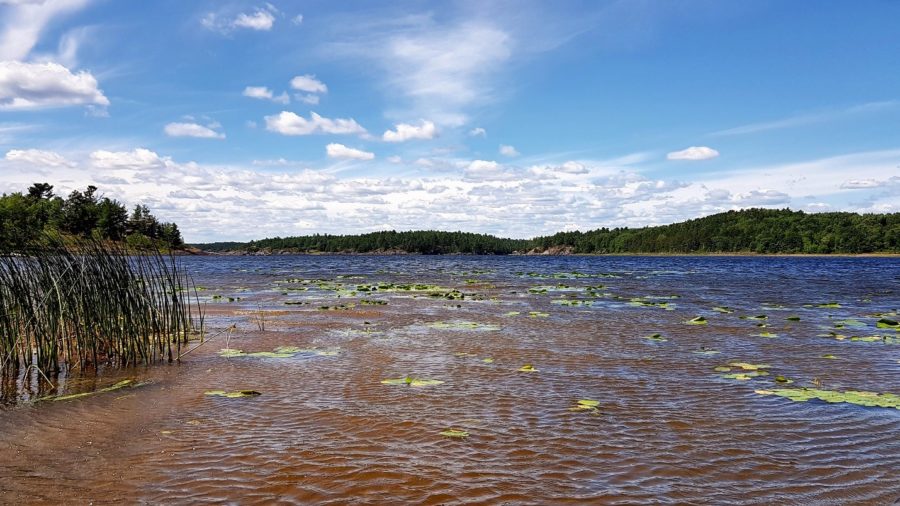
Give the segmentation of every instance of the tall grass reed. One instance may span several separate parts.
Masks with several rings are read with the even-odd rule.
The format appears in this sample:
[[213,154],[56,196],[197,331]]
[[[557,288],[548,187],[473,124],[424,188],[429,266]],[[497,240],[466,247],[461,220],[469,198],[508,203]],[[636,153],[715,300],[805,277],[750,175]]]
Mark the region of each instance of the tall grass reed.
[[172,255],[155,250],[135,252],[121,245],[92,240],[74,243],[55,237],[47,237],[38,245],[0,256],[0,372],[7,373],[29,367],[52,373],[64,368],[97,366],[102,364],[133,365],[176,359],[192,333],[203,331],[203,314],[192,280]]

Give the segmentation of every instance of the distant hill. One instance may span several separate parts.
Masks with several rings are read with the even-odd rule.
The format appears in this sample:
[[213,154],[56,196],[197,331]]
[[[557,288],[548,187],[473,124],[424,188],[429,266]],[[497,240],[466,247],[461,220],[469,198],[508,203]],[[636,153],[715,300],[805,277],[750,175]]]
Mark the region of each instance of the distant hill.
[[511,254],[516,253],[585,254],[670,253],[677,254],[698,253],[825,254],[900,253],[900,213],[883,214],[833,213],[805,213],[801,211],[762,209],[747,209],[722,213],[669,225],[635,228],[605,228],[584,232],[562,232],[549,236],[524,240],[500,238],[489,235],[460,232],[422,231],[399,232],[388,231],[354,235],[317,235],[266,239],[244,243],[224,242],[193,245],[200,249],[211,252],[257,253],[399,253],[422,254]]

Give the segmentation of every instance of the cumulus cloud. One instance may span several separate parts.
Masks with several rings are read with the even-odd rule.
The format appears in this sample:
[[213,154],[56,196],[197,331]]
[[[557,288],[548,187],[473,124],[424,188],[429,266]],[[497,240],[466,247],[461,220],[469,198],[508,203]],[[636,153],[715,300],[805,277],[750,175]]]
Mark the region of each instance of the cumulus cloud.
[[499,153],[504,156],[509,157],[515,157],[520,156],[520,154],[516,149],[516,148],[510,145],[500,145],[499,149]]
[[363,134],[367,131],[353,119],[331,119],[323,117],[314,112],[311,113],[310,120],[289,111],[283,111],[277,115],[265,116],[266,130],[285,135],[294,136],[309,135],[317,133],[336,134]]
[[692,146],[683,150],[671,152],[667,154],[667,159],[672,160],[689,160],[693,161],[700,160],[706,160],[718,157],[720,152],[712,148],[704,146]]
[[327,87],[324,83],[317,79],[315,75],[307,74],[306,75],[296,76],[290,81],[291,87],[296,90],[308,93],[327,93]]
[[109,105],[109,100],[98,87],[97,80],[88,71],[81,71],[73,74],[68,68],[56,63],[27,63],[16,61],[2,61],[0,65],[0,110],[22,110],[59,107],[78,105],[91,105],[104,107]]
[[209,30],[227,34],[239,29],[247,29],[257,31],[270,31],[273,27],[276,20],[276,15],[281,14],[272,4],[266,3],[264,7],[258,8],[250,13],[242,12],[230,15],[221,13],[210,12],[203,16],[201,20],[201,25]]
[[415,139],[432,139],[436,136],[437,132],[434,122],[423,120],[417,125],[402,123],[396,124],[394,130],[389,130],[385,131],[382,137],[385,142],[403,142]]
[[482,137],[482,138],[486,137],[486,131],[484,128],[480,127],[476,127],[476,128],[471,129],[468,134],[473,137]]
[[164,126],[164,132],[171,137],[191,137],[198,138],[221,139],[225,139],[225,134],[217,131],[212,128],[195,123],[189,122],[172,122]]
[[268,100],[285,105],[291,102],[289,95],[285,92],[279,95],[275,95],[274,92],[267,87],[263,86],[246,86],[242,94],[246,97],[265,100]]
[[156,153],[145,148],[137,148],[131,151],[115,151],[99,150],[93,151],[90,155],[90,164],[97,169],[108,170],[131,169],[139,170],[156,169],[163,168],[169,163],[169,159],[161,157]]
[[42,167],[73,167],[75,164],[56,152],[34,149],[26,149],[24,150],[9,150],[5,155],[5,160],[13,162],[22,162]]
[[335,143],[331,143],[326,146],[327,156],[331,158],[342,159],[367,160],[371,160],[375,158],[374,153],[348,147],[342,144]]
[[233,26],[240,28],[246,28],[254,30],[263,31],[271,30],[274,24],[275,18],[272,13],[267,10],[260,9],[252,14],[241,13],[234,19]]

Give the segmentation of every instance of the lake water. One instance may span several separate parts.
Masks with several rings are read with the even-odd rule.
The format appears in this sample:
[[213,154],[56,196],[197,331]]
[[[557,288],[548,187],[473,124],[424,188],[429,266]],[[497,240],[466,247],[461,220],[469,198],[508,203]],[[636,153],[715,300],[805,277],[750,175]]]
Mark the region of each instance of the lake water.
[[[62,402],[33,402],[41,393],[37,377],[7,380],[0,416],[0,502],[154,503],[439,504],[455,503],[574,504],[692,503],[697,504],[891,504],[900,497],[900,409],[811,400],[801,403],[769,392],[806,387],[839,392],[852,390],[900,394],[900,333],[875,326],[880,317],[894,319],[900,304],[900,258],[279,256],[182,258],[201,289],[209,340],[176,364],[106,372],[98,377],[69,379],[57,393],[87,391],[132,378],[146,384]],[[255,390],[262,395],[230,399],[205,392]],[[444,382],[422,386],[382,382],[406,378]],[[700,326],[684,323],[700,315],[708,321]],[[273,356],[246,356],[283,347]]]

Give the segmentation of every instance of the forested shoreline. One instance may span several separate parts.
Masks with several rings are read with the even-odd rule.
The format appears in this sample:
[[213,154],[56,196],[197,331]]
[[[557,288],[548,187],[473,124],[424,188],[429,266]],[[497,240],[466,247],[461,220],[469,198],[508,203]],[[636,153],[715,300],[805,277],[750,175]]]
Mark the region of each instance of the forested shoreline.
[[699,254],[839,254],[900,253],[900,213],[880,214],[863,214],[844,212],[808,213],[786,209],[779,210],[755,208],[721,213],[668,225],[633,228],[602,228],[585,232],[561,232],[553,235],[528,239],[506,239],[484,234],[435,231],[386,231],[355,235],[338,235],[320,234],[283,238],[279,237],[247,242],[222,242],[193,245],[207,252],[256,254],[279,253],[361,253],[452,254]]
[[98,240],[124,244],[133,249],[155,248],[166,249],[179,249],[185,247],[181,232],[175,223],[160,222],[150,211],[146,205],[137,204],[129,215],[125,206],[118,201],[99,194],[96,186],[88,186],[84,191],[74,190],[65,198],[55,195],[51,184],[45,183],[35,183],[24,192],[16,192],[0,196],[0,251],[16,251],[40,243],[46,236],[58,236],[64,238]]

